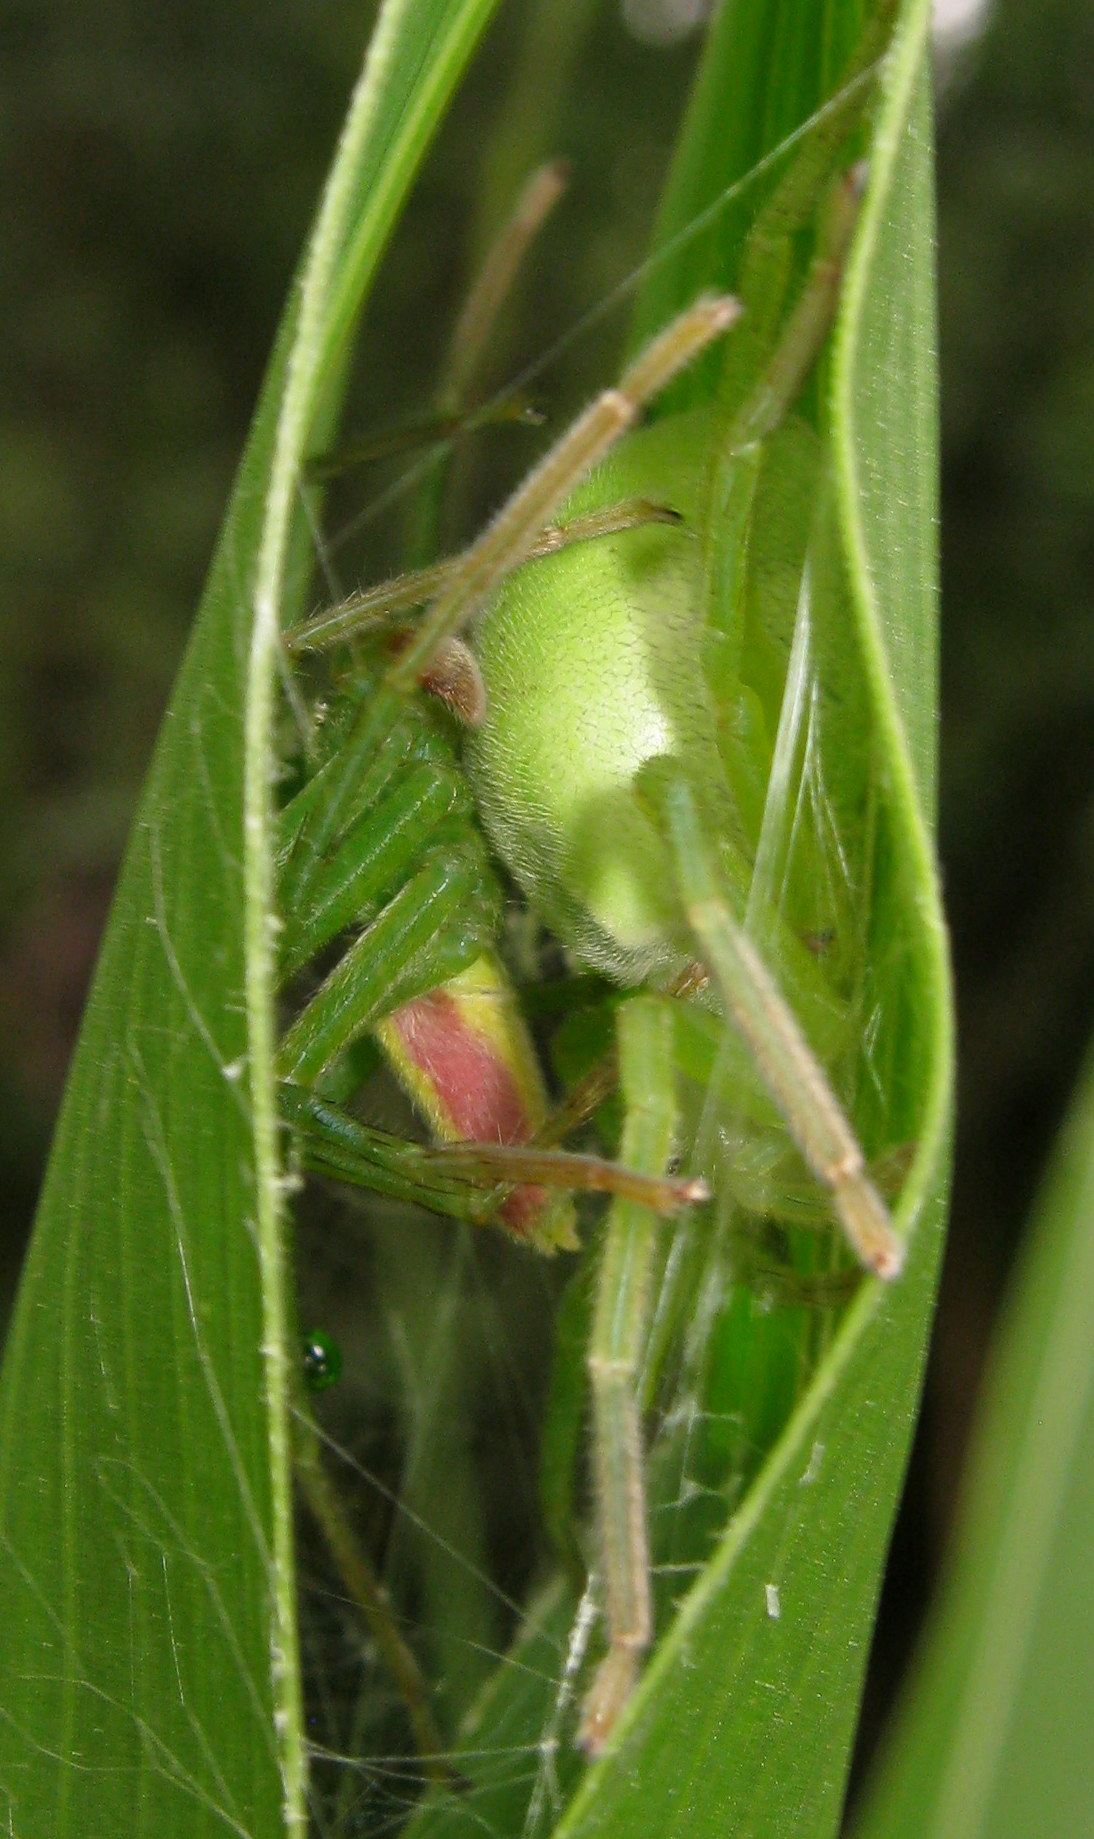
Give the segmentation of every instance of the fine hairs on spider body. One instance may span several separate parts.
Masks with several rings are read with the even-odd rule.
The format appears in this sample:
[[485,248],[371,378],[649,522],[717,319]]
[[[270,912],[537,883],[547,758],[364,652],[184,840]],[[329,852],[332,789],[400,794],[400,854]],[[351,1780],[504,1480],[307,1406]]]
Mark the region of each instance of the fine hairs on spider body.
[[[327,608],[286,635],[289,654],[353,647],[318,760],[283,812],[281,846],[282,969],[287,989],[346,931],[354,940],[296,1012],[281,1043],[284,1104],[305,1167],[473,1223],[494,1222],[543,1253],[576,1247],[570,1192],[609,1192],[586,1350],[594,1527],[589,1550],[606,1649],[585,1688],[576,1740],[592,1756],[604,1750],[633,1691],[654,1632],[643,1419],[657,1377],[649,1340],[663,1218],[704,1201],[719,1170],[696,1165],[695,1056],[745,1058],[745,1111],[783,1123],[785,1155],[819,1219],[836,1222],[860,1266],[886,1280],[900,1273],[902,1249],[847,1114],[811,1045],[833,1006],[825,926],[810,935],[756,896],[754,879],[775,742],[738,658],[744,556],[766,498],[771,453],[806,454],[805,573],[825,497],[816,436],[791,414],[816,365],[832,320],[860,182],[836,140],[792,165],[763,210],[742,269],[759,293],[805,223],[816,224],[810,267],[765,326],[749,325],[750,298],[702,297],[660,332],[562,436],[464,555]],[[497,944],[502,896],[493,855],[573,962],[618,986],[616,1043],[552,1111]],[[446,1776],[426,1688],[361,1554],[345,1559],[353,1534],[310,1443],[301,1462],[305,1493],[391,1665],[428,1769]],[[346,1054],[372,1033],[444,1147],[430,1150],[367,1130],[347,1109]],[[703,353],[723,350],[722,383],[706,405],[638,425],[648,406]],[[588,1121],[613,1086],[623,1097],[618,1159],[557,1147]],[[540,175],[541,203],[517,212],[519,245],[551,202]],[[466,738],[454,753],[447,718],[424,709],[424,692],[448,707]],[[480,338],[494,309],[464,313],[464,340]]]

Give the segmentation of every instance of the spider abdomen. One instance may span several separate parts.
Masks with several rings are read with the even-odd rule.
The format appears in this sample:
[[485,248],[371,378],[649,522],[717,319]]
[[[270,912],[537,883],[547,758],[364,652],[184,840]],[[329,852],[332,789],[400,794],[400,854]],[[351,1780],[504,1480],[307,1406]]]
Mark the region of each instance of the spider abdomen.
[[537,910],[576,959],[630,985],[670,968],[686,955],[664,846],[633,792],[635,775],[650,758],[668,754],[693,767],[697,783],[716,789],[724,785],[712,708],[701,664],[700,555],[694,525],[710,423],[704,412],[669,417],[627,438],[569,499],[561,520],[641,499],[678,512],[680,524],[652,523],[582,542],[524,567],[508,579],[479,623],[474,641],[488,696],[486,718],[469,745],[468,761],[482,813],[495,846]]

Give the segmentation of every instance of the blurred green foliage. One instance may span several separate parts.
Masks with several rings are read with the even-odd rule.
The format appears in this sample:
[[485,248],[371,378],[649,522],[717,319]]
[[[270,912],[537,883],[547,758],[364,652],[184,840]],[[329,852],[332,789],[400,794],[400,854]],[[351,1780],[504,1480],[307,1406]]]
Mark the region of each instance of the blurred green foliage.
[[[980,1206],[992,1253],[1016,1231],[1083,1049],[1088,1025],[1094,882],[1091,787],[1094,662],[1091,429],[1094,424],[1094,298],[1088,207],[1094,186],[1090,115],[1094,30],[1074,0],[1002,0],[963,85],[960,74],[944,107],[941,141],[941,301],[945,423],[943,548],[945,581],[944,842],[963,1020],[964,1160],[959,1159],[959,1204]],[[1021,1194],[1007,1162],[1022,1153]]]
[[989,1320],[1084,1052],[1094,985],[1094,548],[1091,543],[1094,404],[1094,262],[1088,228],[1094,166],[1090,119],[1093,38],[1090,16],[1070,0],[999,0],[982,44],[969,52],[943,96],[940,146],[943,445],[943,859],[955,954],[959,1018],[959,1126],[952,1238],[929,1404],[938,1431],[932,1492],[936,1515],[946,1515]]

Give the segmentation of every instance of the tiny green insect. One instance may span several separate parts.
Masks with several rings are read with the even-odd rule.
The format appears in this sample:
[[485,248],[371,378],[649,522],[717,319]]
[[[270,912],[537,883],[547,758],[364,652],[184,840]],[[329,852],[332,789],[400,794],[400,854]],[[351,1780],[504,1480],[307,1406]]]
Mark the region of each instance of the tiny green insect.
[[342,1373],[342,1354],[337,1342],[329,1335],[319,1329],[301,1335],[301,1351],[305,1384],[309,1391],[318,1392],[323,1391],[337,1384]]

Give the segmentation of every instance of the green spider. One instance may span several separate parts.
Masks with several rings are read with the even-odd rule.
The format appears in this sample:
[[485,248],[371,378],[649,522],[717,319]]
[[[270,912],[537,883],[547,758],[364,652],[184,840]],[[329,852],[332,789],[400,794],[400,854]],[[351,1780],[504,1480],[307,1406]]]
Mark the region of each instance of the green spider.
[[[585,1695],[579,1739],[590,1755],[602,1751],[635,1685],[653,1630],[642,1417],[660,1217],[704,1199],[719,1167],[674,1175],[676,1157],[695,1158],[697,1065],[724,1069],[711,1090],[766,1120],[773,1104],[818,1192],[862,1266],[888,1280],[899,1274],[902,1251],[858,1140],[807,1037],[823,1037],[833,1003],[824,932],[806,937],[753,891],[773,744],[741,670],[739,622],[746,550],[771,450],[803,444],[786,420],[824,344],[855,212],[855,181],[799,160],[769,205],[754,248],[788,247],[809,202],[823,198],[813,263],[793,303],[766,332],[750,327],[747,362],[733,351],[739,304],[723,297],[700,300],[660,334],[556,444],[465,555],[330,608],[287,634],[290,654],[353,645],[318,765],[283,810],[281,843],[282,970],[287,988],[349,929],[357,936],[289,1024],[280,1049],[285,1108],[306,1167],[476,1224],[493,1221],[546,1252],[574,1246],[573,1211],[555,1190],[610,1191],[588,1347],[596,1577],[608,1648]],[[497,948],[502,898],[492,851],[573,963],[620,986],[616,1049],[552,1115]],[[369,1131],[346,1111],[348,1050],[371,1032],[438,1133],[453,1146],[432,1151]],[[725,337],[724,385],[709,405],[636,427],[647,405],[698,355]],[[555,1149],[566,1128],[584,1123],[616,1078],[624,1101],[618,1161]],[[753,1071],[743,1073],[727,1025],[743,1040]],[[453,747],[451,711],[467,736]]]

